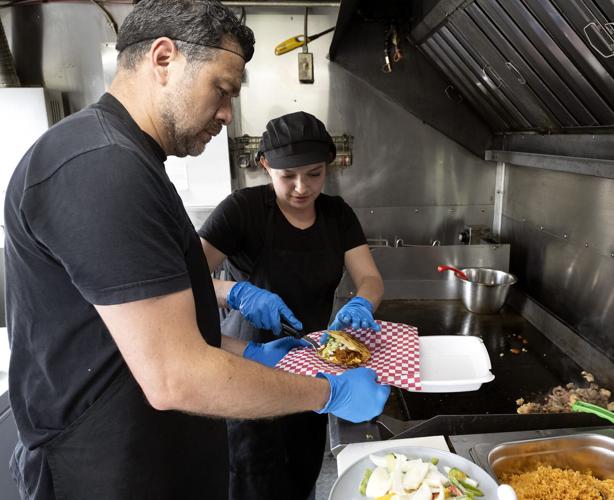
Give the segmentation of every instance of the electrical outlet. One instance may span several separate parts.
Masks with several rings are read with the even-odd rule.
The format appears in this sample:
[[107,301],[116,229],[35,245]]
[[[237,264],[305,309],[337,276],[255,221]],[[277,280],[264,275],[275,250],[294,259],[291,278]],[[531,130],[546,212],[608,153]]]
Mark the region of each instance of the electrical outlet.
[[313,53],[303,52],[298,54],[299,81],[302,83],[314,83],[314,76],[313,57]]

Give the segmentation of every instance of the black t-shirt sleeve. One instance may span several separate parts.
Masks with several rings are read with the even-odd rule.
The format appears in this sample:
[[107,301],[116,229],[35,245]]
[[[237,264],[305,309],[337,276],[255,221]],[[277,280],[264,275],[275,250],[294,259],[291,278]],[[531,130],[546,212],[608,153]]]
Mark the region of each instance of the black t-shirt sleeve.
[[249,217],[249,208],[238,191],[228,196],[217,206],[198,231],[199,236],[207,241],[224,254],[228,256],[234,255],[244,248],[244,243],[248,237],[246,216]]
[[185,246],[183,229],[178,221],[177,208],[163,179],[165,174],[146,167],[134,153],[117,146],[109,146],[85,154],[71,160],[49,178],[28,188],[24,194],[21,207],[24,218],[33,236],[44,251],[62,265],[79,291],[88,302],[99,305],[118,304],[167,294],[190,288],[190,282],[185,259]]
[[340,216],[339,221],[339,225],[342,247],[344,252],[367,243],[365,236],[360,223],[355,213],[349,205],[342,199],[338,197]]

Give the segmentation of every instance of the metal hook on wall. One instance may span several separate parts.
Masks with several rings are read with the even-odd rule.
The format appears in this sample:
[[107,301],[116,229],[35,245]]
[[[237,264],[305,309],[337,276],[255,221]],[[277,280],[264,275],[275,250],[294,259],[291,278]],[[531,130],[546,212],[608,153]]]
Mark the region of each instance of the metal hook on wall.
[[391,28],[389,25],[385,31],[384,44],[384,63],[381,70],[385,73],[391,73],[392,69],[390,62],[390,52],[391,32]]

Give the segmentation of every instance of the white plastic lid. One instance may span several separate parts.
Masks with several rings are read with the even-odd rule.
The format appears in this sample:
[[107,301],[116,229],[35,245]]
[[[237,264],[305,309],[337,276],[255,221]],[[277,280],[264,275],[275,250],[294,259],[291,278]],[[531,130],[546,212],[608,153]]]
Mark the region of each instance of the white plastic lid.
[[491,362],[485,346],[481,338],[469,336],[451,335],[453,336],[428,336],[420,337],[420,374],[422,390],[417,392],[435,393],[448,392],[465,392],[477,390],[483,383],[490,382],[495,378],[491,371]]

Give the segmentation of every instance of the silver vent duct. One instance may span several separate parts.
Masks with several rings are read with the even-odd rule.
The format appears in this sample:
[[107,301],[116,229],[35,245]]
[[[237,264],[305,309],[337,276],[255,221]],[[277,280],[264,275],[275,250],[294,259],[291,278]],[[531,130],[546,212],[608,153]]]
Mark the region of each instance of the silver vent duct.
[[422,49],[440,68],[463,96],[496,132],[517,131],[559,132],[564,131],[611,129],[614,125],[614,0],[440,0],[441,8],[433,9],[412,32],[412,36]]
[[12,57],[2,23],[0,20],[0,87],[20,87],[20,82],[16,72]]

